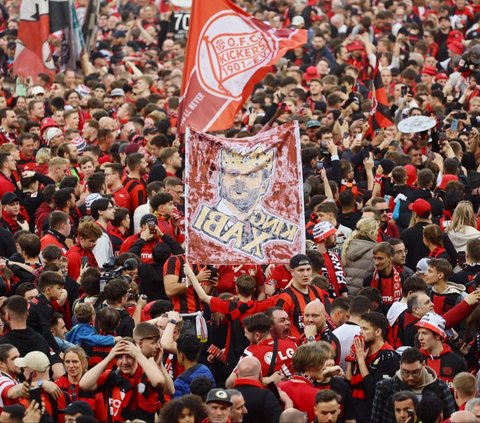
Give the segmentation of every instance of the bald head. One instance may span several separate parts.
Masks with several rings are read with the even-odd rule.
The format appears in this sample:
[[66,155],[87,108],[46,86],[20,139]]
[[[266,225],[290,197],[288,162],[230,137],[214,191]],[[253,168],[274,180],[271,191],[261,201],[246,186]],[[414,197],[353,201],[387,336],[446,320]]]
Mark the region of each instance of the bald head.
[[324,306],[322,302],[318,299],[309,303],[305,306],[303,319],[305,325],[315,325],[318,331],[323,329],[326,323],[326,311]]
[[99,124],[99,128],[102,129],[107,129],[111,131],[115,131],[115,121],[111,117],[103,116],[105,117],[101,117],[98,122]]
[[279,419],[279,423],[306,423],[307,421],[305,413],[293,408],[283,411]]
[[241,359],[238,363],[237,368],[238,377],[242,378],[246,378],[259,379],[261,371],[261,365],[259,360],[255,357],[246,357]]
[[468,411],[457,411],[452,414],[450,418],[450,422],[453,423],[477,423],[477,419],[476,419],[475,415]]

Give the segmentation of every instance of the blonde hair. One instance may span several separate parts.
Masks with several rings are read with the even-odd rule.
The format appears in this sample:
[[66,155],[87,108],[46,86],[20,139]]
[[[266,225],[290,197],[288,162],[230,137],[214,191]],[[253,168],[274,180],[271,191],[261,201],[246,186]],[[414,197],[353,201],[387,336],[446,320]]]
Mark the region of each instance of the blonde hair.
[[72,346],[67,349],[64,353],[63,360],[65,360],[66,355],[69,353],[73,353],[77,355],[81,363],[83,370],[82,376],[84,374],[85,374],[88,369],[88,361],[86,353],[82,347],[78,346]]
[[341,256],[343,262],[346,263],[346,256],[348,248],[353,239],[369,238],[373,242],[377,241],[378,229],[379,225],[376,219],[369,217],[363,217],[356,223],[356,228],[345,242],[343,248]]
[[5,143],[0,146],[0,153],[12,154],[13,152],[17,150],[17,146],[15,144],[9,143]]
[[452,221],[450,225],[446,229],[447,232],[451,231],[465,233],[465,226],[470,226],[476,229],[476,223],[475,214],[473,208],[472,203],[468,201],[460,201],[454,211],[452,217]]
[[46,148],[40,148],[37,152],[35,158],[36,162],[40,164],[48,163],[51,158],[51,154],[50,149]]
[[49,168],[59,167],[62,166],[67,165],[69,164],[69,160],[59,157],[54,157],[49,160],[48,165]]

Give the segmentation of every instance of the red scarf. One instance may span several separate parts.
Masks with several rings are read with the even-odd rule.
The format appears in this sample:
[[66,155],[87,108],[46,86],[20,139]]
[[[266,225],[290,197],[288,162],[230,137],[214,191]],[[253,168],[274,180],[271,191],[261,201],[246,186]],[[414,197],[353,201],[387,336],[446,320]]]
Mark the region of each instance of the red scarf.
[[429,255],[429,257],[438,258],[442,253],[446,251],[445,248],[441,247],[435,247],[434,250],[431,251]]
[[[329,289],[330,295],[334,298],[338,297],[346,290],[341,290],[341,286],[339,285],[343,282],[338,280],[338,276],[344,275],[343,268],[341,262],[336,254],[330,251],[328,251],[322,254],[324,261],[324,266],[323,270],[325,275],[325,269],[330,283]],[[345,281],[343,281],[344,287],[345,285]]]
[[[371,287],[379,289],[382,295],[383,304],[387,305],[392,304],[398,300],[402,297],[402,287],[401,278],[399,272],[392,265],[392,277],[388,278],[380,276],[376,269],[373,275],[372,280]],[[384,282],[389,282],[390,278],[392,281],[392,283],[381,283]]]

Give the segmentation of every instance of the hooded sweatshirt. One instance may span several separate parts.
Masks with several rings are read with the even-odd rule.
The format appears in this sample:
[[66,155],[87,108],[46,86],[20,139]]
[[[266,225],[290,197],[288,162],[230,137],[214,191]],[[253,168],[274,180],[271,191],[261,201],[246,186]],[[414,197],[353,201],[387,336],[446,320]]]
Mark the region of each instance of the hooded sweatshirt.
[[[413,388],[409,386],[409,389],[416,394],[421,394],[424,389],[428,386],[432,384],[437,380],[437,376],[435,371],[430,367],[429,366],[425,366],[425,371],[421,382],[418,386]],[[395,374],[400,380],[401,382],[405,383],[402,376],[400,368]]]
[[478,239],[480,236],[480,232],[475,228],[471,226],[465,226],[464,231],[460,232],[452,231],[448,231],[447,234],[455,248],[457,252],[465,252],[468,241],[474,239]]
[[431,291],[429,295],[434,305],[434,312],[443,316],[446,312],[450,310],[457,304],[461,302],[466,295],[466,290],[465,286],[452,282],[447,282],[448,287],[444,292],[440,293],[437,290],[436,286],[433,286]]
[[455,375],[461,372],[467,371],[467,366],[465,360],[453,351],[448,344],[443,344],[443,349],[438,355],[434,356],[430,354],[427,350],[420,349],[420,351],[426,358],[426,364],[435,371],[439,379],[445,381],[451,390],[453,388],[452,382]]

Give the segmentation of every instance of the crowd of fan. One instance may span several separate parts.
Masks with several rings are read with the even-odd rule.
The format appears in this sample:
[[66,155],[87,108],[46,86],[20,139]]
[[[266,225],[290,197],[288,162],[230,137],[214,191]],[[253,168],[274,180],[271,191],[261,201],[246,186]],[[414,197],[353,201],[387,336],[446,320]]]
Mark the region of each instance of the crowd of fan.
[[[0,6],[0,202],[0,422],[157,422],[167,423],[342,422],[351,423],[480,422],[480,406],[476,375],[480,368],[480,218],[480,184],[479,161],[480,93],[479,0],[397,0],[319,0],[235,1],[238,5],[274,28],[307,29],[309,43],[288,53],[265,77],[223,136],[239,139],[295,119],[300,124],[307,252],[292,256],[288,265],[189,266],[184,257],[184,143],[176,128],[189,10],[143,0],[102,3],[94,52],[81,55],[81,70],[59,70],[53,79],[42,73],[35,81],[11,75],[18,30],[19,1],[6,0]],[[371,87],[376,66],[385,88],[393,124],[377,131],[368,123],[374,104]],[[429,130],[410,134],[399,131],[396,124],[411,116],[430,116],[438,123]],[[59,62],[63,43],[54,33],[51,37],[53,59]],[[86,1],[75,3],[80,19],[85,15]]]

